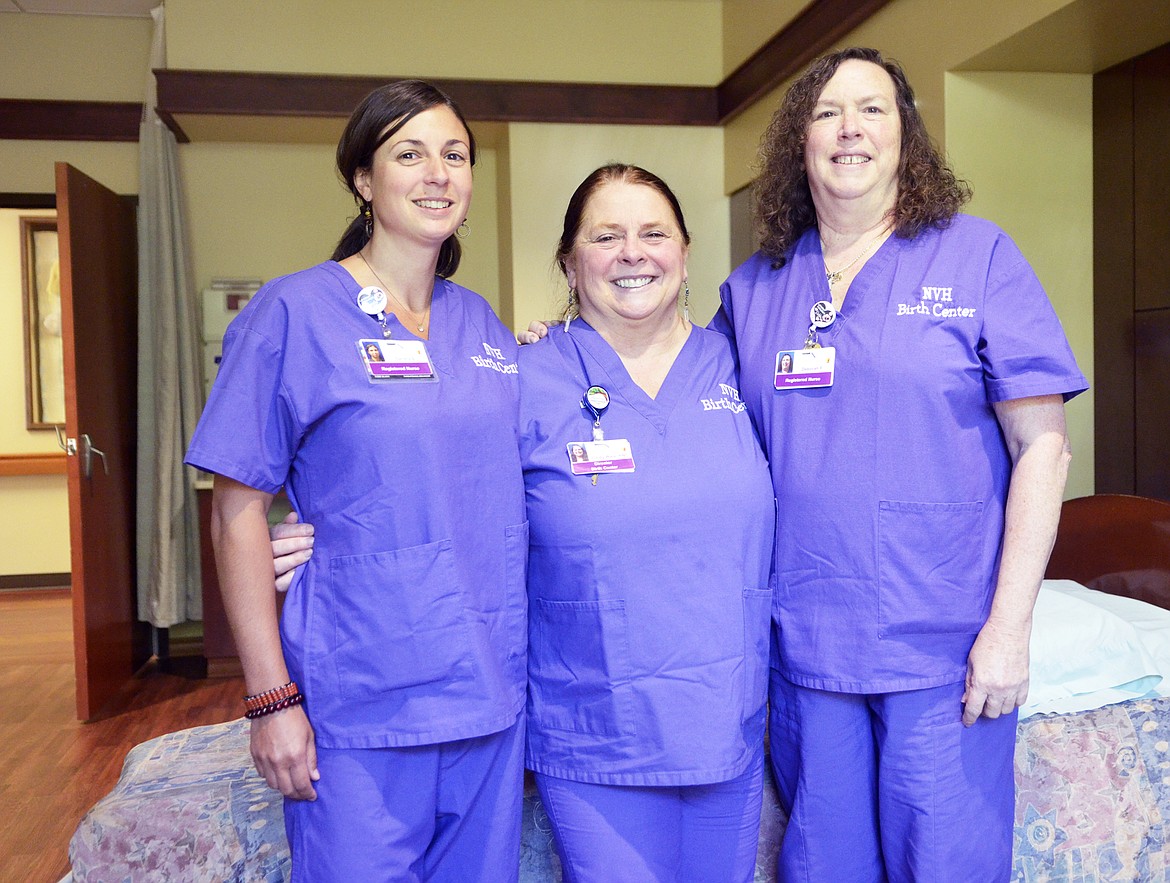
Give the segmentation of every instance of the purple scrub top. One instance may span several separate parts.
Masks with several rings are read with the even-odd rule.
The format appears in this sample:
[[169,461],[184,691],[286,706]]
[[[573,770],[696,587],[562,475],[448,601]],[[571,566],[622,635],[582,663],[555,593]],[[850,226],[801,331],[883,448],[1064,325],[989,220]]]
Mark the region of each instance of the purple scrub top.
[[782,269],[758,253],[733,272],[721,289],[722,307],[710,326],[732,336],[738,355],[743,395],[765,442],[777,497],[775,618],[781,671],[794,683],[815,689],[872,693],[936,686],[964,679],[968,652],[989,611],[995,583],[1011,464],[991,403],[1057,393],[1068,399],[1087,388],[1054,311],[1032,269],[1008,236],[990,222],[960,214],[946,229],[928,228],[912,240],[890,237],[858,273],[834,325],[820,333],[820,345],[836,347],[836,378],[832,388],[775,389],[776,354],[803,346],[813,303],[831,299],[816,229],[805,231]]
[[[514,722],[524,702],[526,629],[525,578],[527,533],[517,439],[518,393],[515,341],[480,296],[447,280],[435,279],[428,349],[439,380],[370,381],[358,349],[359,338],[382,339],[379,324],[355,305],[360,286],[337,262],[327,262],[266,284],[233,322],[225,335],[223,364],[187,455],[187,463],[272,494],[284,487],[300,519],[316,525],[314,555],[297,575],[283,609],[281,632],[286,664],[303,691],[318,745],[328,748],[367,748],[431,744],[498,732]],[[394,339],[415,339],[391,314],[386,317]]]
[[[771,594],[769,583],[774,501],[764,456],[739,393],[728,339],[695,326],[655,399],[633,382],[617,354],[585,320],[575,319],[568,334],[557,325],[542,342],[521,348],[521,445],[531,537],[529,572],[530,638],[527,766],[541,773],[584,782],[623,785],[686,785],[725,781],[743,773],[759,749],[763,733]],[[587,386],[602,385],[612,400],[600,423],[607,439],[630,440],[636,471],[591,476],[571,474],[567,445],[590,440],[593,417],[581,404]]]

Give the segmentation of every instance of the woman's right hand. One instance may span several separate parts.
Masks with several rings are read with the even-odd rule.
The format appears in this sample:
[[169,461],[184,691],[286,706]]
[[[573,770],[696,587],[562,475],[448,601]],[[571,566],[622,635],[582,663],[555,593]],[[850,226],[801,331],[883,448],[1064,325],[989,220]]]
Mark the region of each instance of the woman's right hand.
[[290,512],[279,524],[272,526],[269,530],[273,559],[276,589],[282,592],[287,591],[293,579],[295,568],[307,562],[311,557],[314,540],[313,535],[314,530],[313,525],[299,523],[297,512]]
[[302,800],[316,800],[316,793],[312,783],[319,780],[314,734],[302,707],[295,706],[276,713],[253,719],[251,723],[250,748],[252,757],[257,770],[269,786],[288,798]]

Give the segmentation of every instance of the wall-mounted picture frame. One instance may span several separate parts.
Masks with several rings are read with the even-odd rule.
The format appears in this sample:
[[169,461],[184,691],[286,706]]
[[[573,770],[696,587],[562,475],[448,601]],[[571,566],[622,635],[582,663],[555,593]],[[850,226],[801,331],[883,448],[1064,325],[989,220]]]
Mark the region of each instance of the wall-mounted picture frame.
[[26,364],[26,404],[27,426],[30,430],[63,427],[65,420],[63,356],[57,222],[54,217],[20,217],[20,235],[22,251],[22,291]]

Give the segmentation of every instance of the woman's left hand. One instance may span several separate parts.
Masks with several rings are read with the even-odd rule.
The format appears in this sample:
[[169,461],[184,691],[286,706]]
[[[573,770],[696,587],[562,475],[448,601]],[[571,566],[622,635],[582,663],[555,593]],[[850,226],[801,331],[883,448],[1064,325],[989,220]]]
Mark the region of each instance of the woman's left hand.
[[970,727],[981,715],[992,719],[1010,713],[1027,699],[1029,684],[1029,649],[1030,629],[1008,630],[989,620],[978,635],[969,655],[963,702],[963,724]]
[[964,698],[963,724],[972,726],[980,716],[995,718],[1012,711],[1027,699],[1029,680],[1029,646],[1033,608],[1056,533],[1070,455],[1061,395],[1048,395],[997,402],[993,405],[1013,466],[1004,516],[1004,537],[996,587],[989,615],[969,654]]

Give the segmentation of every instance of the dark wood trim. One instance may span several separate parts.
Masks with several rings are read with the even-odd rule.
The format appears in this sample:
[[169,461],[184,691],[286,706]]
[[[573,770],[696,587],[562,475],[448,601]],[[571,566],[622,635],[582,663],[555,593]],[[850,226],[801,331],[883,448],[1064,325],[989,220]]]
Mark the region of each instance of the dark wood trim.
[[815,0],[726,78],[716,89],[718,97],[718,124],[724,124],[737,116],[770,91],[798,72],[808,63],[864,22],[886,4],[889,0]]
[[56,196],[52,193],[30,193],[0,192],[0,208],[24,210],[39,209],[56,209]]
[[35,590],[35,597],[44,598],[70,595],[71,573],[60,573],[0,575],[0,591],[6,592],[6,600],[17,599],[24,590]]
[[1094,360],[1095,492],[1134,494],[1136,484],[1135,373],[1134,305],[1135,295],[1134,163],[1134,94],[1133,61],[1129,61],[1093,76],[1093,134]]
[[0,139],[118,142],[137,142],[142,110],[142,103],[0,98]]
[[9,476],[48,475],[66,475],[66,454],[62,453],[30,454],[0,454],[0,477]]
[[[715,91],[707,87],[432,79],[435,85],[452,95],[470,120],[509,122],[619,123],[657,125],[716,125]],[[164,119],[187,114],[347,118],[356,104],[371,90],[397,77],[379,77],[160,69],[154,71],[158,87],[158,106]]]
[[[882,8],[889,0],[813,0],[803,11],[716,87],[453,79],[431,80],[455,98],[471,121],[706,126],[724,125]],[[410,72],[373,77],[282,73],[160,69],[154,71],[158,87],[158,114],[183,144],[190,140],[178,119],[185,115],[257,116],[347,118],[358,101],[373,88]],[[142,109],[139,103],[18,99],[0,99],[0,139],[35,140],[137,141]]]
[[175,136],[177,142],[181,144],[190,143],[189,137],[178,122],[170,112],[161,110],[156,107],[156,114]]

